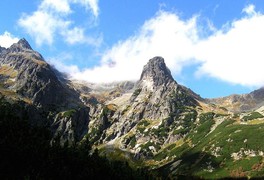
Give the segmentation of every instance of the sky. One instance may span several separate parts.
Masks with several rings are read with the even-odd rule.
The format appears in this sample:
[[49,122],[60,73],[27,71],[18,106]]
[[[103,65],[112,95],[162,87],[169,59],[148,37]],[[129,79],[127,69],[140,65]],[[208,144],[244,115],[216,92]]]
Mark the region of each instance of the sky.
[[264,30],[264,2],[260,0],[231,1],[227,0],[107,0],[37,0],[33,1],[23,0],[0,0],[0,46],[7,47],[25,37],[35,51],[40,52],[47,61],[59,70],[68,74],[73,79],[96,83],[115,82],[127,80],[138,80],[144,65],[154,56],[162,56],[170,70],[175,80],[205,98],[210,98],[226,96],[232,94],[240,94],[247,93],[264,86]]

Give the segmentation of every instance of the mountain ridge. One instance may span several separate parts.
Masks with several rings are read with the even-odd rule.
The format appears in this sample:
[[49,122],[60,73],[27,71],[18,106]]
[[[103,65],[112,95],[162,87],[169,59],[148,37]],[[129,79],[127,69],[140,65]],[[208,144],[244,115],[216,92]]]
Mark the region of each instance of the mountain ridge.
[[264,125],[264,92],[262,88],[245,95],[236,95],[215,99],[204,99],[191,90],[177,83],[173,78],[170,71],[167,67],[163,58],[159,56],[151,58],[143,68],[139,81],[135,82],[124,82],[101,85],[72,81],[48,64],[40,54],[32,49],[30,45],[25,39],[21,39],[9,48],[0,48],[0,109],[6,106],[6,102],[10,102],[14,112],[19,117],[28,119],[32,126],[45,126],[52,132],[51,145],[58,141],[61,146],[73,146],[81,144],[87,140],[91,143],[94,149],[98,148],[101,155],[111,159],[126,161],[134,168],[146,168],[157,177],[170,178],[188,177],[189,176],[209,179],[246,177],[250,176],[257,177],[264,177],[264,147],[261,142]]
[[216,98],[206,99],[207,102],[212,103],[221,104],[226,106],[230,111],[235,112],[246,112],[258,109],[259,108],[264,105],[263,103],[264,101],[264,89],[262,86],[262,88],[255,90],[247,94],[234,94],[227,96],[219,98]]

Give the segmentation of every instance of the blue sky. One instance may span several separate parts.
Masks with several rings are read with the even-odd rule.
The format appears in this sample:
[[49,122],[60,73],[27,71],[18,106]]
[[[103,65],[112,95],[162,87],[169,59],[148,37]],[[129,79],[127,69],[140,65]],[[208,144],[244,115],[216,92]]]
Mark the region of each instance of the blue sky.
[[190,88],[203,97],[218,97],[238,93],[247,93],[264,85],[264,54],[262,48],[264,44],[264,3],[260,0],[235,1],[225,0],[114,0],[38,0],[34,1],[22,0],[0,0],[0,7],[0,45],[6,47],[23,37],[27,39],[33,48],[41,53],[48,62],[52,64],[61,71],[69,73],[72,78],[92,82],[107,82],[139,79],[143,65],[154,56],[163,56],[176,81]]

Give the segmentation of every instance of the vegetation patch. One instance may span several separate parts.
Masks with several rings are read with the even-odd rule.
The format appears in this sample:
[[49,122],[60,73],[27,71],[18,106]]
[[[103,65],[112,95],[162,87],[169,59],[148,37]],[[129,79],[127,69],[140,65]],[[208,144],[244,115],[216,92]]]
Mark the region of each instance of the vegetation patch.
[[139,88],[134,91],[132,96],[138,96],[142,90],[143,89]]
[[264,123],[264,120],[262,119],[255,119],[248,122],[249,125],[260,124]]
[[4,65],[0,67],[0,75],[8,76],[8,77],[12,78],[16,77],[18,73],[17,70],[14,70],[13,67],[12,67],[8,65]]
[[136,142],[136,138],[134,134],[130,139],[130,142],[129,143],[132,148],[134,148],[136,144],[137,140]]
[[139,146],[143,149],[145,149],[149,150],[149,147],[152,146],[158,148],[160,147],[156,146],[157,145],[153,142],[149,141],[146,143]]
[[144,119],[145,120],[141,120],[138,124],[138,126],[148,127],[146,126],[150,125],[150,121],[149,123],[148,121]]
[[160,126],[158,126],[160,127],[156,129],[152,129],[152,133],[153,132],[155,136],[160,137],[166,137],[168,132],[169,132],[169,128],[168,127]]
[[73,117],[73,116],[76,112],[76,110],[75,109],[71,109],[63,112],[61,112],[61,116],[64,117],[68,118]]
[[199,142],[209,133],[211,128],[214,123],[213,116],[214,118],[215,113],[209,112],[208,113],[204,113],[199,115],[200,122],[199,120],[200,125],[194,129],[193,130],[187,137],[189,137],[191,140],[193,144],[197,144]]
[[264,116],[258,112],[252,112],[248,115],[243,117],[242,119],[243,121],[247,121],[260,118],[263,118]]
[[99,128],[97,128],[93,127],[86,136],[87,136],[87,139],[89,139],[91,143],[94,143],[100,139],[100,132]]

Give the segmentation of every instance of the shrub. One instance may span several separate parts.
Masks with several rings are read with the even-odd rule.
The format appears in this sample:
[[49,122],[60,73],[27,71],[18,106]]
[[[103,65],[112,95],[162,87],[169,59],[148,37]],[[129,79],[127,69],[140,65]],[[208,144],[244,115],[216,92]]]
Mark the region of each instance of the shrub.
[[245,116],[241,119],[245,121],[261,118],[264,117],[263,115],[258,112],[254,112],[250,113],[248,116]]
[[138,88],[140,89],[136,89],[133,93],[133,96],[138,96],[140,93],[142,89]]
[[67,117],[68,118],[73,116],[74,114],[75,112],[76,114],[76,110],[74,109],[70,109],[70,110],[63,112],[62,115],[63,117]]

